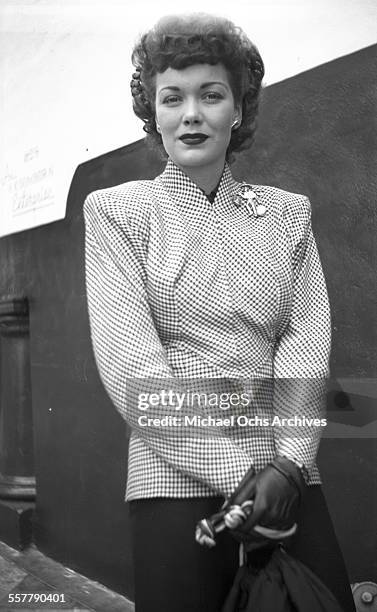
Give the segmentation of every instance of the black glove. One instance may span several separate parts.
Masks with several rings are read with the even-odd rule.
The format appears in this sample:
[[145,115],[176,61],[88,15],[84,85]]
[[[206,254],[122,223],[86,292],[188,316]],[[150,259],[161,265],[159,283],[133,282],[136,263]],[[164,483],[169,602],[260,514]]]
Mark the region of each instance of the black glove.
[[[255,470],[253,465],[245,474],[230,498],[226,499],[219,511],[212,515],[199,521],[196,526],[195,538],[199,544],[212,547],[215,546],[215,539],[216,533],[223,530],[226,525],[224,519],[225,515],[230,511],[233,506],[237,506],[238,510],[242,504],[250,499],[250,483],[255,476]],[[242,513],[242,521],[246,515]]]
[[244,502],[251,499],[252,495],[251,494],[254,490],[253,480],[256,474],[255,470],[252,465],[245,474],[230,497],[226,501],[222,507],[223,509],[227,509],[234,505],[240,505]]
[[[277,456],[263,469],[256,474],[253,467],[247,472],[229,499],[225,501],[219,512],[208,519],[200,521],[197,541],[203,543],[200,538],[203,532],[207,535],[214,546],[214,534],[223,523],[225,515],[232,514],[232,506],[241,506],[250,499],[253,503],[251,507],[243,506],[244,513],[240,525],[231,527],[228,523],[225,516],[225,521],[233,537],[238,541],[243,543],[247,552],[261,548],[273,548],[279,544],[279,540],[289,536],[280,532],[294,531],[299,507],[305,488],[305,481],[298,466],[293,462],[283,457]],[[260,533],[253,528],[257,525],[268,528],[269,533]],[[270,533],[272,529],[277,530],[275,534]]]
[[[230,498],[228,498],[222,508],[222,512],[229,510],[233,506],[240,506],[246,501],[253,499],[255,491],[255,482],[256,472],[253,466],[246,473],[234,491]],[[239,542],[244,544],[245,551],[249,552],[253,550],[262,549],[273,548],[276,546],[276,542],[267,538],[253,530],[243,530],[243,524],[239,527],[230,529],[231,535]]]
[[284,457],[277,456],[252,478],[254,479],[249,483],[248,492],[254,501],[252,511],[238,530],[249,534],[256,524],[273,529],[284,530],[290,529],[297,520],[299,507],[304,494],[306,485],[300,469],[294,462]]

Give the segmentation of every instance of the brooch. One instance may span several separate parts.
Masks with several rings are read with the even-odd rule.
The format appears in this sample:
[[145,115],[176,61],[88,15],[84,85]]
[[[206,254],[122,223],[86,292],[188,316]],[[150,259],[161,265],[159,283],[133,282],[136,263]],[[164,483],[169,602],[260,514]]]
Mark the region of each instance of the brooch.
[[266,208],[263,204],[259,203],[258,198],[255,192],[253,191],[252,186],[244,182],[237,191],[233,200],[234,204],[239,207],[243,205],[248,209],[249,214],[255,217],[260,217],[264,216],[266,212]]

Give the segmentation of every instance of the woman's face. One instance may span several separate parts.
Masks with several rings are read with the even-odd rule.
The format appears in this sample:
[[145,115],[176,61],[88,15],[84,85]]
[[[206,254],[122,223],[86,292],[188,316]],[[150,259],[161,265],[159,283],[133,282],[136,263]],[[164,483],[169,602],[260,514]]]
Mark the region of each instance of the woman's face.
[[231,135],[232,124],[237,119],[241,120],[240,108],[236,107],[225,67],[221,64],[212,65],[206,64],[196,64],[180,70],[169,68],[164,72],[156,74],[156,121],[159,126],[165,151],[174,162],[189,175],[195,173],[195,169],[202,171],[215,169],[223,166]]

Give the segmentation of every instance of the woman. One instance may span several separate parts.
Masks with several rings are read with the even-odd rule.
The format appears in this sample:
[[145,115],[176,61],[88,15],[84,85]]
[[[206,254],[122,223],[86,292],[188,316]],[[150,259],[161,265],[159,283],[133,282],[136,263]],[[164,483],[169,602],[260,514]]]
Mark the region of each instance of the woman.
[[[310,203],[306,197],[273,187],[240,185],[233,177],[229,165],[232,153],[249,146],[254,133],[264,66],[258,51],[242,31],[227,20],[203,14],[166,17],[140,39],[133,52],[134,74],[131,84],[135,114],[143,120],[148,140],[164,151],[168,161],[164,172],[154,180],[135,181],[91,193],[85,201],[87,294],[93,345],[100,376],[112,401],[131,428],[126,496],[132,520],[135,574],[136,611],[219,611],[239,565],[239,538],[245,536],[253,548],[270,543],[255,530],[256,524],[284,531],[298,523],[296,534],[285,542],[288,549],[320,575],[347,611],[354,608],[345,568],[323,495],[316,459],[321,428],[295,426],[290,420],[271,427],[271,417],[321,417],[330,348],[330,319],[326,288],[310,222]],[[252,480],[254,511],[241,531],[222,531],[214,549],[201,548],[193,539],[196,522],[218,510],[226,499],[235,495],[245,474]],[[195,391],[221,398],[214,406],[203,406]],[[220,419],[197,427],[191,418],[197,414]],[[227,427],[219,417],[234,413],[236,425]],[[255,418],[256,427],[238,422],[240,415]]]

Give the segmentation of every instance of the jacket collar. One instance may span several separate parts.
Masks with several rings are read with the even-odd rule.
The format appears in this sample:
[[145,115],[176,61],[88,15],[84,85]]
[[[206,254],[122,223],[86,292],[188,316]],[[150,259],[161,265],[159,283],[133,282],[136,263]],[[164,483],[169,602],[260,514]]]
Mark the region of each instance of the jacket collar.
[[[159,175],[156,180],[160,180],[166,190],[172,197],[174,201],[180,204],[190,204],[193,200],[208,207],[211,205],[207,197],[191,178],[184,172],[169,158],[167,164],[163,173]],[[240,184],[233,177],[228,163],[225,163],[224,169],[221,178],[213,205],[214,204],[230,203],[236,191]]]

